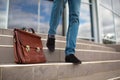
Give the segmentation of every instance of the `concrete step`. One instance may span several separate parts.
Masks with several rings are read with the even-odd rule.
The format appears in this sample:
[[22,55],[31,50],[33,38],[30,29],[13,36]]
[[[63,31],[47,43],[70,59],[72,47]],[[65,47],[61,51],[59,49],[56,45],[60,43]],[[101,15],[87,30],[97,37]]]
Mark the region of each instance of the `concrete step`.
[[105,61],[107,62],[102,61],[100,62],[83,62],[82,64],[78,65],[74,65],[71,63],[52,63],[36,64],[29,64],[24,65],[22,64],[17,65],[19,64],[0,65],[0,80],[107,80],[115,78],[119,78],[120,74],[120,61]]
[[56,36],[56,51],[52,53],[49,52],[46,47],[46,41],[47,35],[45,34],[38,34],[42,37],[42,41],[44,46],[44,52],[48,62],[43,64],[19,64],[19,65],[14,63],[13,41],[13,36],[12,38],[13,33],[12,30],[0,29],[0,80],[120,80],[120,52],[116,52],[116,50],[119,51],[119,45],[115,46],[116,45],[108,45],[98,44],[88,41],[78,39],[77,44],[76,52],[76,56],[81,60],[82,60],[82,64],[78,65],[74,65],[71,63],[63,63],[64,61],[65,56],[64,53],[65,41],[65,37],[60,36]]
[[[81,42],[79,43],[78,41],[77,44],[76,48],[79,49],[92,50],[97,50],[110,51],[116,51],[116,49],[112,47],[103,46],[94,44],[83,43]],[[13,45],[13,36],[11,35],[0,35],[0,45]],[[58,40],[56,40],[56,47],[59,48],[65,48],[66,44],[66,41]],[[43,46],[46,47],[46,43],[47,39],[44,37],[42,37]]]
[[[80,49],[89,50],[94,50],[107,51],[116,51],[116,49],[112,47],[113,48],[110,47],[98,45],[92,44],[82,43],[78,43],[77,41],[76,45],[76,49]],[[66,46],[66,41],[64,41],[56,40],[56,48],[65,48]],[[46,42],[47,40],[46,39],[42,39],[43,45],[45,48],[46,46]]]
[[[99,44],[91,41],[79,39],[77,39],[77,43],[83,43],[88,44],[92,44],[102,46],[111,48],[109,47],[113,48],[116,47],[114,44],[108,45],[110,44],[106,45],[108,44]],[[13,33],[13,29],[0,29],[0,35],[11,35],[12,37]],[[64,36],[62,36],[56,35],[56,40],[62,41],[66,41],[66,37]],[[37,33],[35,33],[39,35],[44,39],[48,38],[47,37],[47,34]],[[117,48],[119,47],[120,49],[120,46],[117,46]],[[119,48],[118,51],[120,51]]]
[[11,29],[0,29],[0,34],[7,35],[13,35],[13,30]]
[[[105,51],[91,50],[82,50],[76,49],[76,54],[75,54],[80,60],[85,61],[98,61],[105,60],[103,61],[108,60],[120,60],[120,54],[119,52]],[[0,49],[0,64],[4,63],[6,64],[10,63],[14,63],[14,57],[13,46],[8,46],[4,47],[6,46],[1,46]],[[47,48],[44,48],[44,52],[48,62],[64,62],[65,57],[64,48],[56,48],[55,52],[51,53],[49,52]]]
[[[13,29],[0,29],[0,34],[3,35],[11,35],[12,37],[13,33]],[[100,44],[90,41],[86,40],[79,39],[78,37],[77,41],[78,43],[82,43],[93,44],[104,46],[106,46],[108,45]],[[66,37],[64,36],[56,35],[56,40],[66,41]],[[44,39],[46,39],[47,38],[47,34],[37,33],[35,34],[39,35]]]
[[[77,41],[78,43],[82,43],[93,44],[104,46],[113,47],[116,45],[113,44],[109,44],[111,45],[107,44],[109,45],[105,44],[99,44],[92,41],[85,40],[81,39],[78,38]],[[13,33],[13,29],[0,29],[0,35],[11,35],[12,37]],[[64,36],[56,35],[56,40],[58,40],[65,41],[66,39],[66,37]],[[35,33],[39,35],[44,39],[46,39],[47,38],[47,34],[39,33]],[[112,46],[112,45],[113,45],[114,46]],[[119,45],[119,47],[120,47],[120,46]]]

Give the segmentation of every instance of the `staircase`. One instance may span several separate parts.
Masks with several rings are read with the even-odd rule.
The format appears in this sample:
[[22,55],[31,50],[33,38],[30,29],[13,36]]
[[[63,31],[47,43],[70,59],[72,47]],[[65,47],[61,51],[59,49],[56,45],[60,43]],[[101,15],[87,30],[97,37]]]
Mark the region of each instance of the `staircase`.
[[94,43],[89,41],[81,40],[80,39],[77,41],[76,54],[75,54],[81,61],[82,59],[82,64],[76,65],[71,64],[73,63],[65,63],[64,60],[65,56],[64,55],[65,41],[65,37],[60,36],[56,36],[56,48],[55,52],[51,53],[47,50],[46,45],[47,34],[37,34],[40,35],[42,38],[42,40],[44,48],[44,52],[47,59],[47,63],[37,64],[16,64],[14,63],[13,46],[13,34],[12,30],[7,29],[0,29],[0,80],[120,80],[120,46],[118,45],[107,45]]

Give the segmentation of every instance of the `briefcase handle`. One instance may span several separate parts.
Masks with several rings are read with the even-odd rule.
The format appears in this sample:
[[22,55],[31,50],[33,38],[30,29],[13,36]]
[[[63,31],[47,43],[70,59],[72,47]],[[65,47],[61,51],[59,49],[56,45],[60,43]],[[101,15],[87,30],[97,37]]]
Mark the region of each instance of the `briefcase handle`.
[[35,32],[33,28],[23,28],[21,29],[27,32],[33,31],[31,32],[35,34]]

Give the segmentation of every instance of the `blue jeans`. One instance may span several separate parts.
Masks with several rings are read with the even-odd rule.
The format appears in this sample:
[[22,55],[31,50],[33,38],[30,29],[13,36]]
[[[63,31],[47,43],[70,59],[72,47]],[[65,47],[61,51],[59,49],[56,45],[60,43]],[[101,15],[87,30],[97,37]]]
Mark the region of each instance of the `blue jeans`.
[[73,54],[75,53],[76,41],[78,32],[79,24],[80,7],[81,0],[58,0],[54,0],[53,6],[52,9],[50,24],[50,28],[48,34],[54,35],[56,34],[56,30],[59,23],[60,18],[64,8],[64,6],[66,3],[68,1],[69,9],[69,24],[67,34],[66,42],[66,46],[65,53],[66,55]]

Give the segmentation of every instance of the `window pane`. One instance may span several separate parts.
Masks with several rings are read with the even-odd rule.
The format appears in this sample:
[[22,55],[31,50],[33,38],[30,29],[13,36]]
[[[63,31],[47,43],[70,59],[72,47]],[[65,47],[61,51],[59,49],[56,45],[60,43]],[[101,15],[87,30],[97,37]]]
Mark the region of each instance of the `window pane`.
[[89,0],[81,0],[82,2],[89,3]]
[[112,9],[111,0],[100,0],[101,4],[102,4],[106,7],[110,9]]
[[[40,29],[38,30],[42,33],[48,33],[49,25],[51,13],[52,6],[53,2],[50,1],[40,0],[40,23],[39,27]],[[61,19],[57,29],[57,34],[62,35],[62,21]]]
[[84,38],[91,39],[91,27],[90,14],[90,10],[89,5],[83,4],[81,5],[80,16],[80,25],[78,35],[80,38]]
[[117,43],[118,41],[120,44],[120,17],[116,15],[115,16],[115,22],[116,32],[117,36],[116,34],[117,39]]
[[[115,41],[115,38],[114,25],[113,21],[114,22],[113,20],[113,16],[112,12],[102,7],[101,6],[102,16],[101,14],[102,20],[103,34],[103,36],[102,34],[103,39],[108,40],[107,42],[112,41],[109,43],[113,43],[111,42]],[[106,43],[106,41],[103,42]]]
[[0,0],[0,28],[6,28],[7,26],[7,8],[8,0]]
[[113,10],[118,14],[120,14],[120,0],[112,0],[113,2]]
[[8,28],[14,28],[18,27],[16,28],[20,27],[18,28],[25,27],[31,27],[35,29],[36,31],[37,29],[37,27],[38,23],[37,25],[38,19],[38,0],[10,0],[10,4],[9,15],[9,23]]

